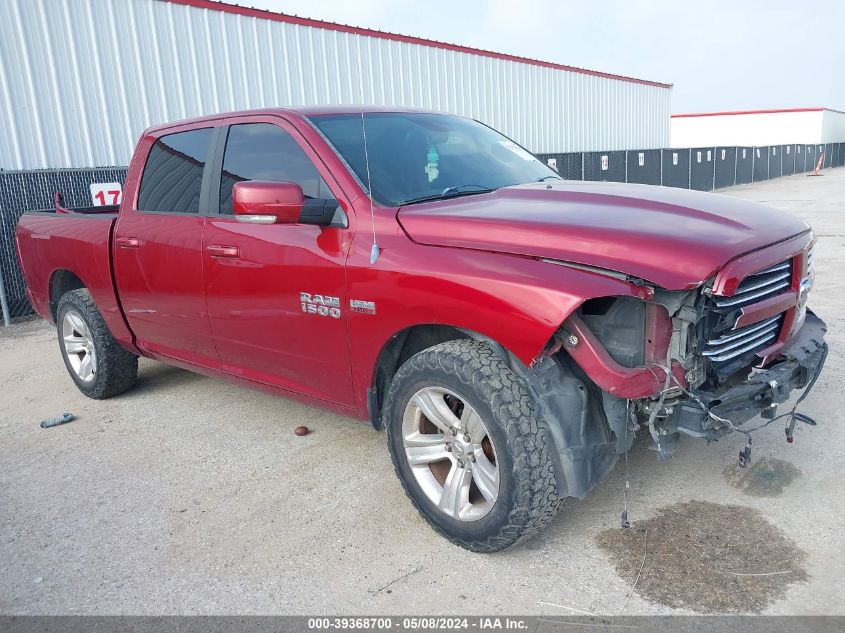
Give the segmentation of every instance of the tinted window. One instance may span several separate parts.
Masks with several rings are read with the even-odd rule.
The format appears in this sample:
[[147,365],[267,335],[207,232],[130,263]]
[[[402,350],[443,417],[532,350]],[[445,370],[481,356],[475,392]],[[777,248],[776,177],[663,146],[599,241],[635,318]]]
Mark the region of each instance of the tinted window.
[[293,182],[300,185],[306,198],[319,199],[333,198],[332,194],[309,158],[289,134],[277,126],[267,123],[233,125],[229,130],[224,157],[220,194],[220,213],[232,214],[232,187],[237,182],[251,180],[263,180]]
[[[405,204],[419,198],[440,195],[454,188],[468,193],[549,179],[560,179],[556,173],[520,146],[488,127],[474,120],[450,115],[423,113],[369,113],[365,115],[369,174],[373,196],[378,202],[390,206]],[[361,114],[340,114],[311,116],[311,120],[340,154],[366,188],[368,179]]]
[[142,211],[150,211],[176,213],[198,213],[203,171],[209,145],[213,131],[212,127],[162,136],[157,140],[150,151],[143,173],[138,201],[138,209]]

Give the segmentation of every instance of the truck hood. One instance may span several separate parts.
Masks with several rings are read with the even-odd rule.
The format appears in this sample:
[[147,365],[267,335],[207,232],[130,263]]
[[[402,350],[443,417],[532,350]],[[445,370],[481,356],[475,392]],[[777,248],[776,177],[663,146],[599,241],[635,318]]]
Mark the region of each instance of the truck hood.
[[401,207],[396,217],[412,241],[425,245],[467,248],[549,259],[599,267],[635,276],[670,290],[691,289],[712,276],[729,261],[739,256],[808,231],[810,227],[800,219],[759,204],[732,197],[665,187],[614,183],[564,181],[511,186],[490,193]]

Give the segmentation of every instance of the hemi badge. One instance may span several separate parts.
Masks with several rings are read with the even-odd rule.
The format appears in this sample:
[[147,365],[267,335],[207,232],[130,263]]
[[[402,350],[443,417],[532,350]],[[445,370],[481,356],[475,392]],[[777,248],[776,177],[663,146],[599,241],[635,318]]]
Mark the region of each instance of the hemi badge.
[[376,314],[376,306],[375,302],[353,299],[350,302],[350,307],[351,311],[364,314],[368,314],[372,315]]

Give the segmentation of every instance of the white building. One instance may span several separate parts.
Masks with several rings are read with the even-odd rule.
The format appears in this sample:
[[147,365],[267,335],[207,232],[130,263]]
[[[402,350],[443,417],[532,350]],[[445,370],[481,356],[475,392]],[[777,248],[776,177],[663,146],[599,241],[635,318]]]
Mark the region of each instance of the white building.
[[671,147],[742,146],[761,146],[795,144],[814,144],[837,143],[845,140],[845,112],[820,107],[685,114],[671,115]]
[[671,85],[399,35],[202,0],[1,0],[0,13],[0,170],[126,166],[139,133],[152,124],[223,111],[300,104],[384,104],[434,109],[479,118],[538,153],[660,148],[668,145]]

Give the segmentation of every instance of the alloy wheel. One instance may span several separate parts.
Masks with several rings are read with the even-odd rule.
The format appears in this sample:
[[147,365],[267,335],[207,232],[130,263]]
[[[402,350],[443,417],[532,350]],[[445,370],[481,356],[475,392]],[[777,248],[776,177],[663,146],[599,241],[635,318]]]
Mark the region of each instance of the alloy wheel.
[[403,416],[402,437],[406,458],[416,480],[427,498],[445,514],[461,521],[475,521],[487,515],[495,504],[499,490],[499,470],[494,447],[485,424],[477,412],[459,395],[440,387],[426,387],[416,392],[408,402]]
[[95,378],[97,369],[96,352],[94,342],[89,329],[80,315],[73,311],[67,311],[62,322],[62,334],[64,350],[72,369],[82,382],[92,382]]

